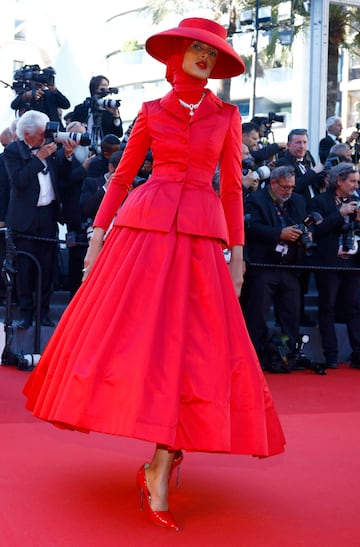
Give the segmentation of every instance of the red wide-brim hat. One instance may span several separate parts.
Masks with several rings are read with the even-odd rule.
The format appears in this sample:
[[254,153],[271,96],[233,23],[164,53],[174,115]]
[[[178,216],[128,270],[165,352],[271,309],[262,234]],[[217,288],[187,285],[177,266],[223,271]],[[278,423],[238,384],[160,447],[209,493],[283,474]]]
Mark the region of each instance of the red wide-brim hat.
[[231,78],[244,72],[245,66],[243,61],[226,39],[227,35],[225,28],[217,23],[208,19],[202,18],[188,18],[181,21],[177,27],[169,30],[158,33],[148,38],[145,45],[146,51],[153,57],[162,63],[166,64],[173,50],[172,46],[175,38],[183,38],[200,41],[218,50],[218,55],[216,63],[211,73],[210,78],[221,79]]

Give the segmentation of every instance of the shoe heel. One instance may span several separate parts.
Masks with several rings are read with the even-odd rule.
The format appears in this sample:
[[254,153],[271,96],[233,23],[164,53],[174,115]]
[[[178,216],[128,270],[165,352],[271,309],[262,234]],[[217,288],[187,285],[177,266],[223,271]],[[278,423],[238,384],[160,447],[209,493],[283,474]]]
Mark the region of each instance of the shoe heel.
[[170,481],[175,470],[176,470],[176,475],[175,484],[177,488],[179,487],[180,483],[180,470],[183,459],[184,458],[183,453],[181,450],[176,450],[174,458],[170,472],[169,481]]
[[139,494],[140,500],[139,498],[140,507],[140,511],[143,511],[144,507],[144,493],[143,489],[139,488]]

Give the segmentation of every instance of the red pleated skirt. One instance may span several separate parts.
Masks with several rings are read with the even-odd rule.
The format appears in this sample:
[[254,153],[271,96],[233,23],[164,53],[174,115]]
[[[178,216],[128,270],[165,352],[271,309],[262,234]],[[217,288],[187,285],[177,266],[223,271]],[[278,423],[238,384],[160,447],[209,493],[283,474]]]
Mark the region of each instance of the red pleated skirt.
[[221,246],[217,240],[178,233],[174,230],[166,233],[114,227],[111,231],[89,277],[69,304],[24,389],[28,408],[38,417],[61,427],[87,432],[94,431],[131,437],[167,445],[176,449],[236,453],[265,456],[283,452],[284,437],[272,399],[254,349],[249,338]]

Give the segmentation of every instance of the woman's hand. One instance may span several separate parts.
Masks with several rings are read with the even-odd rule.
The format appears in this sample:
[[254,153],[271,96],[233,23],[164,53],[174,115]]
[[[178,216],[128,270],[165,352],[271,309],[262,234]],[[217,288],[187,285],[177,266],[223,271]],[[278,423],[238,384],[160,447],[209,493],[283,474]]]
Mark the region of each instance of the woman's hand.
[[84,261],[84,265],[83,276],[82,281],[84,282],[87,278],[102,248],[105,231],[99,227],[95,227],[92,235],[86,255]]
[[242,288],[245,269],[245,263],[243,259],[243,246],[237,245],[232,247],[231,252],[231,258],[229,264],[230,273],[233,281],[235,290],[238,297],[240,296],[241,288]]

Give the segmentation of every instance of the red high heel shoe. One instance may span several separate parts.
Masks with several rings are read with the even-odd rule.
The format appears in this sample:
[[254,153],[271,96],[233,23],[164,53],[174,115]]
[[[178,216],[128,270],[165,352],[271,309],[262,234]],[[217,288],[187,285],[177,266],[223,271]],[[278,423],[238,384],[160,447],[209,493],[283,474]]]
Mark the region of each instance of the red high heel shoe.
[[175,470],[176,470],[176,487],[178,487],[180,483],[180,470],[181,464],[184,458],[183,452],[180,450],[176,450],[174,453],[174,457],[170,471],[169,478],[169,483],[170,481]]
[[137,485],[139,489],[140,495],[140,508],[142,511],[145,503],[149,518],[152,523],[159,526],[172,529],[179,532],[179,527],[174,520],[172,514],[168,511],[155,511],[152,509],[150,504],[151,500],[151,495],[148,489],[146,480],[145,469],[145,463],[138,471],[136,479]]

